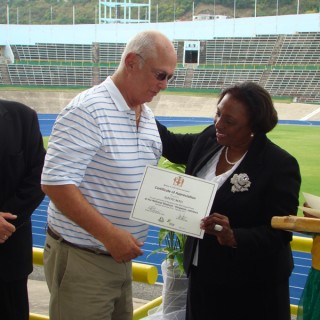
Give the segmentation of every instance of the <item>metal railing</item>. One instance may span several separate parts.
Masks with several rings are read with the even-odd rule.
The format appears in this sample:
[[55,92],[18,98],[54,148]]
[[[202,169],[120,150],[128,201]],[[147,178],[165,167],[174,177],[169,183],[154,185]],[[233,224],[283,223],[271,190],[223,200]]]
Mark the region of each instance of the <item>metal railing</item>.
[[[150,284],[155,284],[158,276],[158,271],[155,266],[139,263],[133,262],[132,267],[132,273],[133,281],[145,283]],[[153,303],[149,303],[142,307],[135,310],[133,315],[133,319],[138,320],[136,319],[140,319],[145,315],[147,315],[147,311],[153,307],[154,307],[158,304]],[[33,248],[33,264],[38,265],[43,265],[43,249],[39,248]],[[48,316],[32,313],[29,314],[29,320],[48,320],[49,318]]]
[[[155,284],[158,276],[158,271],[155,266],[139,263],[134,262],[132,266],[133,281],[141,282],[151,284]],[[306,252],[310,252],[311,250],[313,239],[309,238],[297,236],[293,236],[293,240],[291,243],[291,247],[293,251]],[[133,320],[138,320],[142,318],[147,316],[149,310],[158,306],[162,303],[162,297],[160,296],[141,307],[134,310],[133,316]],[[37,248],[33,248],[33,263],[37,265],[43,265],[43,249]],[[41,315],[33,313],[30,313],[30,317],[29,320],[49,320],[48,316]],[[297,305],[291,305],[291,315],[297,315],[298,307]]]

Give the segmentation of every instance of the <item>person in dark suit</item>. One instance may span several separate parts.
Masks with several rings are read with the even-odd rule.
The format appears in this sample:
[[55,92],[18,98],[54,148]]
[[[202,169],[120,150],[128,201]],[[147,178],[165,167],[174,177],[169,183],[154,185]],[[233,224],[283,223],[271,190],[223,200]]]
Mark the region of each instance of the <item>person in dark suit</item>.
[[0,100],[0,228],[0,319],[21,320],[29,319],[29,307],[27,287],[28,275],[33,271],[32,254],[32,240],[31,215],[44,198],[44,194],[41,189],[40,182],[42,169],[45,155],[45,151],[36,112],[30,108],[18,102]]
[[202,221],[201,228],[205,230],[204,239],[187,238],[184,254],[184,268],[189,278],[186,319],[191,320],[271,320],[290,320],[289,278],[293,268],[293,260],[290,245],[292,234],[286,231],[272,229],[271,224],[272,216],[296,215],[301,181],[299,166],[294,157],[268,139],[266,134],[276,126],[278,120],[276,111],[269,93],[259,85],[251,82],[244,82],[224,89],[219,97],[214,123],[199,134],[174,134],[158,122],[158,127],[163,145],[163,156],[172,162],[186,164],[186,173],[195,176],[218,183],[218,189],[213,204],[210,215]]

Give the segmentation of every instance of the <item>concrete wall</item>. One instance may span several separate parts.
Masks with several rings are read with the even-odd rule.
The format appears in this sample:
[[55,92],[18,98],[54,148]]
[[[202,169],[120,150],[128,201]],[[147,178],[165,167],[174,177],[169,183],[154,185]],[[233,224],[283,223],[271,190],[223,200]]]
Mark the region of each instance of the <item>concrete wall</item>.
[[297,32],[319,32],[320,28],[320,13],[313,14],[285,15],[274,16],[224,19],[201,21],[182,21],[162,23],[132,23],[128,28],[128,24],[112,23],[108,24],[86,25],[22,25],[6,24],[0,25],[0,45],[5,46],[5,45],[47,43],[78,44],[90,44],[94,42],[106,42],[125,43],[134,35],[138,32],[149,29],[158,30],[167,35],[170,40],[207,40],[217,37],[251,37],[257,35],[286,34],[293,34]]
[[[212,117],[214,113],[216,103],[216,99],[208,97],[189,96],[168,94],[162,93],[154,98],[152,102],[147,104],[157,116],[174,116],[176,115],[183,116]],[[39,113],[57,114],[62,110],[79,91],[74,90],[66,91],[43,91],[45,90],[38,91],[34,90],[26,91],[0,91],[0,99],[18,101],[27,105],[34,109]]]
[[[194,96],[179,94],[174,94],[163,92],[154,98],[148,105],[153,111],[156,116],[204,117],[213,118],[216,111],[217,98],[206,96]],[[62,110],[79,91],[73,90],[67,91],[38,91],[34,90],[24,91],[0,91],[0,99],[18,101],[31,107],[39,113],[43,114],[47,113],[52,114],[57,114]],[[320,109],[319,105],[295,103],[274,103],[278,113],[279,120],[309,120],[320,121]]]
[[47,113],[56,114],[60,112],[64,106],[68,104],[70,101],[78,92],[73,90],[67,91],[42,91],[31,90],[29,91],[0,91],[0,99],[18,101],[25,104],[34,109],[39,113]]

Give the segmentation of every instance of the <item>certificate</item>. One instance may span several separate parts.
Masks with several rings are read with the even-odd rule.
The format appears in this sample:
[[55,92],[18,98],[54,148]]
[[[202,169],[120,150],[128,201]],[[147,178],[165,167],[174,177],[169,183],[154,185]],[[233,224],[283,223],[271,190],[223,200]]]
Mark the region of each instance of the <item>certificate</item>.
[[174,171],[148,165],[145,170],[143,178],[138,191],[130,217],[130,219],[138,221],[176,232],[203,239],[204,231],[200,229],[201,219],[209,215],[218,185],[215,183]]

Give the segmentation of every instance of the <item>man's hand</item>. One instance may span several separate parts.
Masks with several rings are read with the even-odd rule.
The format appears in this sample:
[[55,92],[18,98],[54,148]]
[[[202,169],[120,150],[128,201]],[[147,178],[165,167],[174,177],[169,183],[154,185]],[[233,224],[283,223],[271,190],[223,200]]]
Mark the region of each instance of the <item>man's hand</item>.
[[0,244],[2,244],[6,242],[7,240],[12,234],[16,230],[15,226],[7,221],[8,220],[13,220],[17,218],[17,216],[7,212],[0,212]]
[[107,239],[104,243],[105,247],[114,259],[118,263],[128,262],[134,259],[143,254],[143,252],[140,247],[143,246],[143,242],[138,241],[128,232],[124,230],[115,227],[112,228],[112,233],[107,235]]

